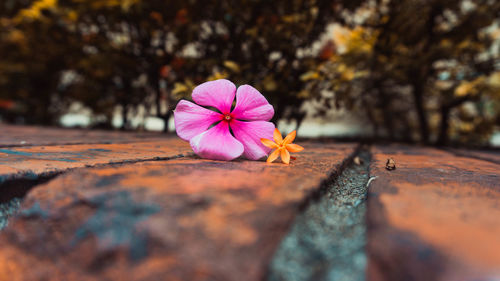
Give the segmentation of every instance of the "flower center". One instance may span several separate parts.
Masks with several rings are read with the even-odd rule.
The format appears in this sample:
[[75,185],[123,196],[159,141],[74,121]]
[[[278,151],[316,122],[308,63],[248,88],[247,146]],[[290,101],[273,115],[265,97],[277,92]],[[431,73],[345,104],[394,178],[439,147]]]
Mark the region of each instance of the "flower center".
[[224,120],[226,121],[230,121],[232,118],[233,117],[229,114],[225,114],[223,117]]

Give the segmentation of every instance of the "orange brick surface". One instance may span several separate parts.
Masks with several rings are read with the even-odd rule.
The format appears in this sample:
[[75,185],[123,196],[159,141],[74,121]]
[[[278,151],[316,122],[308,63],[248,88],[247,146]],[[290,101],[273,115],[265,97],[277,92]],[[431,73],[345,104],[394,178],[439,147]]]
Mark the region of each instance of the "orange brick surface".
[[262,280],[275,249],[287,231],[300,207],[319,191],[321,184],[330,174],[339,172],[344,163],[354,152],[355,144],[300,143],[306,148],[291,165],[241,160],[226,162],[205,160],[190,156],[166,161],[145,162],[109,167],[82,169],[62,175],[42,186],[37,187],[28,193],[20,213],[0,235],[0,280],[215,280]]
[[[487,161],[466,157],[435,149],[392,145],[394,146],[379,146],[374,149],[374,157],[371,167],[371,175],[377,177],[370,184],[368,198],[368,244],[367,249],[369,257],[368,280],[500,280],[500,165]],[[388,158],[394,158],[397,170],[389,171],[384,168]]]
[[170,158],[191,154],[192,152],[189,144],[177,138],[170,137],[159,140],[144,142],[105,144],[86,144],[64,145],[40,146],[14,147],[8,147],[0,148],[0,177],[8,178],[17,174],[30,173],[38,174],[63,171],[69,169],[93,166],[101,164],[120,163],[131,161],[139,161]]
[[14,147],[18,146],[47,145],[75,144],[110,143],[125,143],[147,141],[164,138],[164,134],[153,132],[133,132],[111,131],[99,130],[77,129],[65,129],[49,127],[27,126],[21,126],[2,124],[0,122],[0,147]]

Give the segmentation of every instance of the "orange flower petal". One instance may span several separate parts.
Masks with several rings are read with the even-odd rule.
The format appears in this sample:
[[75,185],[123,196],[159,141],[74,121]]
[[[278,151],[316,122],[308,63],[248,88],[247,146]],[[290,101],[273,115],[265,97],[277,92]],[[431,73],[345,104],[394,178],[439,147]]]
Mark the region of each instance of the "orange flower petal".
[[282,149],[281,152],[281,158],[283,163],[288,164],[289,164],[290,160],[290,154],[287,149]]
[[285,138],[283,142],[284,145],[289,144],[293,142],[296,136],[296,130],[293,131],[285,137]]
[[283,140],[282,136],[280,132],[276,127],[273,134],[273,137],[275,141],[277,144],[281,144]]
[[280,151],[281,150],[277,149],[273,151],[269,156],[266,162],[269,163],[270,163],[277,159],[280,153]]
[[278,145],[274,142],[271,140],[263,138],[262,138],[259,140],[263,143],[262,144],[269,148],[273,149],[274,148],[278,148]]
[[286,148],[289,152],[299,152],[303,150],[304,148],[302,146],[295,144],[288,144],[287,143]]

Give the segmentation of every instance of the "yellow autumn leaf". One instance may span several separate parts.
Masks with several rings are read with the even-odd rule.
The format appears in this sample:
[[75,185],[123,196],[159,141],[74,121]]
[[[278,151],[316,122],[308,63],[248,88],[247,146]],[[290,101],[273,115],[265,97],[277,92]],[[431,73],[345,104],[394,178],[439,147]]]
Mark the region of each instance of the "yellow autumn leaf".
[[301,90],[303,91],[300,91],[297,95],[298,98],[305,99],[310,98],[311,96],[310,92],[306,90]]
[[474,124],[471,122],[462,122],[457,126],[459,126],[459,130],[463,132],[469,132],[473,131],[474,127]]
[[123,11],[127,11],[129,10],[131,6],[140,2],[142,0],[89,0],[71,0],[75,3],[88,4],[86,5],[90,4],[92,8],[97,9],[104,8],[117,7],[121,7]]
[[23,42],[25,38],[25,36],[23,32],[17,29],[13,29],[9,32],[8,37],[8,41],[15,43]]
[[224,61],[224,63],[223,63],[225,67],[235,72],[240,72],[240,68],[238,64],[233,61],[227,60],[228,61]]
[[363,71],[355,71],[354,78],[359,78],[368,77],[370,74],[370,72],[366,70],[361,70]]
[[455,96],[459,96],[457,97],[468,95],[466,94],[470,93],[474,86],[474,84],[470,82],[466,82],[468,83],[463,83],[458,86],[455,90]]
[[189,90],[189,89],[185,84],[178,82],[177,81],[174,85],[172,92],[173,95],[177,95],[183,92],[185,92]]
[[33,3],[30,7],[22,10],[16,15],[15,20],[15,21],[19,22],[26,19],[31,20],[35,20],[40,18],[42,10],[51,9],[57,7],[58,2],[56,1],[58,0],[38,0]]
[[355,77],[355,73],[352,69],[348,68],[341,73],[341,79],[345,81],[350,81]]
[[287,23],[291,23],[298,22],[300,21],[302,16],[299,14],[290,14],[292,15],[288,15],[284,16],[281,18],[283,22]]
[[316,71],[308,71],[300,76],[300,80],[303,81],[316,80],[320,78],[320,74]]
[[342,27],[334,30],[333,40],[340,50],[345,50],[341,52],[356,53],[364,53],[371,52],[374,44],[377,37],[377,33],[371,30],[361,27],[357,27],[353,29]]
[[265,77],[262,83],[263,83],[263,86],[266,91],[274,91],[276,90],[278,86],[276,82],[272,76],[273,75],[269,75]]
[[343,63],[341,63],[336,66],[336,71],[338,72],[342,72],[346,70],[347,69],[347,65]]
[[452,44],[451,40],[447,39],[442,39],[440,42],[440,46],[444,48],[449,48],[453,47],[453,42]]
[[499,71],[492,73],[488,78],[488,82],[491,86],[496,88],[500,88],[500,71]]
[[223,72],[217,71],[206,79],[209,81],[211,81],[221,79],[225,79],[229,77],[229,73],[226,71],[221,71]]
[[347,45],[350,33],[350,29],[341,27],[339,28],[334,29],[333,34],[333,42],[338,46],[342,46]]
[[480,77],[472,81],[463,81],[455,90],[454,95],[458,97],[464,96],[470,94],[476,94],[477,90],[476,87],[481,83],[484,81],[484,77]]
[[246,29],[245,32],[245,34],[252,37],[257,37],[258,33],[258,31],[259,31],[257,27],[253,27],[255,28]]
[[73,22],[77,20],[78,18],[78,13],[75,11],[69,11],[67,14],[67,16],[68,20],[73,21]]

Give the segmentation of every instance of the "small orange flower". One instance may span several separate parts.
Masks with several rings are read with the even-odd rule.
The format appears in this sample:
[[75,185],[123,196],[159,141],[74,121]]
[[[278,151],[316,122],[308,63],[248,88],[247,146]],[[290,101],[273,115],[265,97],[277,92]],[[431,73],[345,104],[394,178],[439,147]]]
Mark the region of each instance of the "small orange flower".
[[[281,159],[284,164],[289,164],[291,156],[289,152],[301,152],[304,148],[296,144],[292,144],[296,136],[296,132],[295,130],[289,134],[283,139],[281,134],[278,129],[275,129],[273,137],[274,139],[274,143],[272,140],[261,138],[261,142],[266,146],[270,148],[275,149],[268,157],[267,162],[270,163],[277,159],[281,154]],[[292,159],[296,159],[293,156]]]

